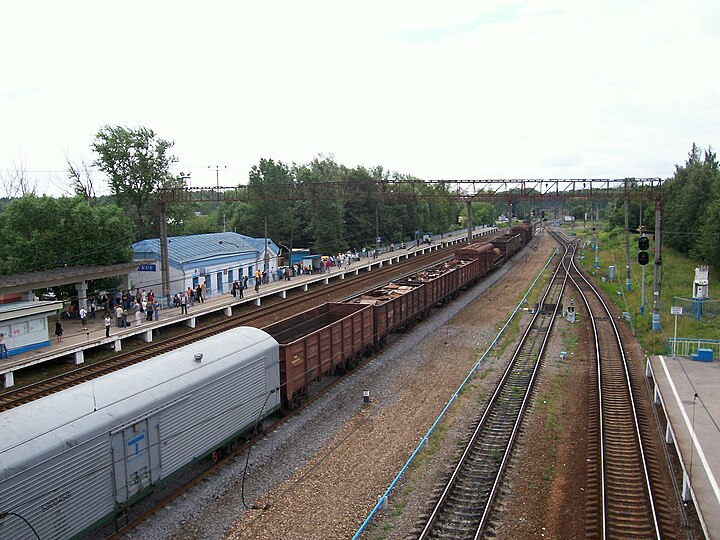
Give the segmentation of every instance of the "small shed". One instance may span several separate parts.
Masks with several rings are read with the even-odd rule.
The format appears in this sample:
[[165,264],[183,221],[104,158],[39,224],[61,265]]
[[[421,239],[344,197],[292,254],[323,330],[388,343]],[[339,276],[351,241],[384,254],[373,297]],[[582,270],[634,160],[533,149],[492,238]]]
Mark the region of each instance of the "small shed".
[[310,250],[301,248],[293,248],[290,257],[290,264],[294,264],[301,263],[305,257],[310,256]]
[[307,255],[302,258],[302,267],[306,270],[309,266],[314,271],[320,270],[324,270],[324,267],[321,255],[317,254],[318,255]]
[[22,301],[0,305],[0,333],[4,334],[4,341],[10,356],[50,345],[48,318],[56,314],[64,305],[59,301]]

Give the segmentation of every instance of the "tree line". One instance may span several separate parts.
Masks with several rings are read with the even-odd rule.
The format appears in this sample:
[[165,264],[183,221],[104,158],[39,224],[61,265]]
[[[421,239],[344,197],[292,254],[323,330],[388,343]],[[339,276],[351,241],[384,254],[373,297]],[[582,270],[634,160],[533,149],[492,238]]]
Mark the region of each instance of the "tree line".
[[[267,236],[286,247],[301,247],[327,254],[375,246],[376,233],[384,243],[413,241],[418,234],[446,232],[462,226],[467,220],[466,204],[442,184],[424,184],[412,175],[389,171],[381,167],[348,167],[336,162],[332,156],[319,156],[305,164],[290,164],[263,158],[250,170],[247,186],[263,192],[262,198],[169,204],[166,210],[168,234],[174,236],[229,230],[255,237]],[[7,256],[0,263],[0,274],[6,275],[66,266],[128,262],[132,259],[131,242],[158,236],[157,198],[162,188],[183,188],[185,181],[172,175],[170,169],[178,160],[171,152],[173,144],[145,127],[102,126],[90,146],[97,157],[91,166],[75,164],[68,158],[67,179],[75,197],[39,197],[31,193],[0,202],[0,226]],[[683,253],[720,266],[720,177],[716,155],[709,149],[704,151],[693,145],[686,164],[676,167],[675,175],[662,185],[664,242]],[[581,220],[593,209],[591,201],[580,198],[556,207],[550,204],[541,209],[536,202],[518,199],[513,208],[514,215],[522,218],[570,214]],[[498,215],[510,212],[506,203],[472,202],[473,224],[493,223]],[[630,205],[630,229],[637,229],[641,222],[652,229],[655,209],[650,202],[631,200]],[[624,205],[620,196],[614,202],[597,202],[609,228],[624,227]],[[111,195],[97,197],[91,167],[103,173]],[[288,193],[301,193],[300,197],[287,197]]]
[[[168,235],[175,236],[230,230],[252,236],[264,236],[266,222],[268,236],[278,243],[288,246],[309,248],[318,253],[333,253],[375,246],[376,231],[384,243],[408,241],[415,238],[415,232],[445,232],[458,227],[458,217],[466,215],[465,205],[440,185],[423,185],[419,182],[412,189],[401,182],[417,178],[381,168],[347,167],[336,162],[332,156],[319,156],[306,164],[288,164],[270,159],[262,159],[249,172],[249,185],[265,189],[265,200],[227,201],[216,203],[186,202],[166,205]],[[172,175],[170,169],[178,160],[171,152],[173,144],[145,127],[102,126],[90,145],[97,159],[90,165],[73,163],[68,157],[67,180],[75,196],[55,198],[33,194],[33,190],[23,191],[22,195],[0,201],[0,225],[7,255],[0,263],[0,274],[7,275],[66,266],[128,262],[132,259],[130,244],[139,240],[158,236],[157,203],[161,188],[183,188],[185,181]],[[491,223],[502,208],[486,203],[473,203],[474,223]],[[98,197],[93,169],[103,173],[111,195]],[[291,185],[308,196],[292,201],[284,196]],[[377,189],[377,181],[393,181],[387,191]]]
[[[662,216],[662,244],[668,246],[696,260],[720,267],[720,170],[716,155],[711,148],[704,150],[693,144],[686,161],[683,165],[676,165],[674,175],[663,183],[661,189]],[[654,232],[655,222],[655,208],[654,201],[629,200],[628,204],[629,210],[629,229],[635,230],[639,229],[641,216],[644,230]],[[624,203],[620,193],[618,199],[609,204],[606,213],[608,229],[624,228]]]

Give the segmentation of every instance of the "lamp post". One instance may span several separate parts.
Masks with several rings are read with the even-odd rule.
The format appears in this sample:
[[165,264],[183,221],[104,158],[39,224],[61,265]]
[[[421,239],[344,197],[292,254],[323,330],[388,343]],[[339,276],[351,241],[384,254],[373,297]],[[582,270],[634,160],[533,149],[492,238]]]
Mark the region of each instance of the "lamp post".
[[[216,187],[219,191],[219,171],[221,167],[219,165],[217,165],[215,166],[216,174]],[[227,168],[227,166],[224,166],[222,167],[225,171]],[[211,169],[212,167],[213,166],[208,166],[208,169]]]
[[269,275],[269,258],[268,245],[267,222],[267,216],[265,216],[264,221],[264,272]]

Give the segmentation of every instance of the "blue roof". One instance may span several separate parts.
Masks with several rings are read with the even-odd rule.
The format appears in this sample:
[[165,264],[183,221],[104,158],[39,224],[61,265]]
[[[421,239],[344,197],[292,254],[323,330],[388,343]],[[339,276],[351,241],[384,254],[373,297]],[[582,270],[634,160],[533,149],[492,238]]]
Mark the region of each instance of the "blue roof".
[[[168,237],[168,257],[171,265],[182,265],[216,259],[245,253],[254,257],[259,253],[263,254],[265,238],[254,238],[232,232],[222,232],[183,236]],[[160,259],[160,242],[158,237],[139,241],[131,245],[135,259]],[[273,257],[279,253],[279,248],[268,238],[268,247]]]

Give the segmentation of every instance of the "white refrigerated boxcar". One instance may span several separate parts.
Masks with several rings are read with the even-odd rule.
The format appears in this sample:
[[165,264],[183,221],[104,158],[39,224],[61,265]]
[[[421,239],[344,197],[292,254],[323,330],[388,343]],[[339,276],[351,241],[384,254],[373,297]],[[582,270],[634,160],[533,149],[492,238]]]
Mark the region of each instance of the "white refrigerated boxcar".
[[278,345],[270,335],[256,328],[239,327],[13,409],[0,413],[0,538],[8,540],[33,538],[28,522],[41,538],[66,539],[84,535],[148,493],[156,485],[187,465],[206,456],[253,427],[259,418],[269,415],[280,407]]

